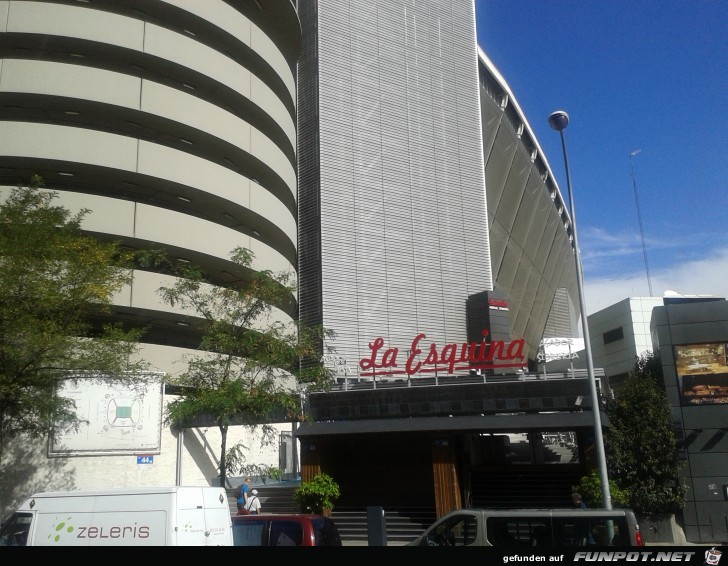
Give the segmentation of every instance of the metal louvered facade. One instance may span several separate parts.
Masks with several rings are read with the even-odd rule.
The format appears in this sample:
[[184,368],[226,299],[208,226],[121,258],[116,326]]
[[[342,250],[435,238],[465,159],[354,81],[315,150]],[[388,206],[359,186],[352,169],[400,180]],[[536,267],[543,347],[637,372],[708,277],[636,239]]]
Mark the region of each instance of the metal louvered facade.
[[301,318],[308,323],[321,323],[338,336],[329,344],[335,348],[338,375],[357,376],[359,359],[370,357],[368,344],[379,336],[387,346],[406,351],[416,334],[425,332],[428,345],[467,342],[466,305],[469,297],[492,289],[479,95],[474,3],[470,0],[377,0],[345,3],[340,0],[299,0],[298,9],[304,37],[303,53],[299,63],[299,293]]
[[492,264],[496,289],[508,296],[511,333],[526,340],[528,356],[532,363],[543,337],[575,337],[577,332],[578,292],[569,213],[548,162],[513,94],[504,79],[483,51],[479,50],[480,95],[483,124],[484,153]]

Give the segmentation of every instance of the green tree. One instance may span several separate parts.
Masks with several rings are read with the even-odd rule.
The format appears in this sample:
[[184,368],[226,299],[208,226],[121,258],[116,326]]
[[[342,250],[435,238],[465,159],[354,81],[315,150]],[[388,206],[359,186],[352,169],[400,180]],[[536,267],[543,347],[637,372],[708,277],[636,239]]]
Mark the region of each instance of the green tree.
[[179,386],[180,397],[167,405],[166,423],[182,428],[203,422],[216,425],[221,432],[220,485],[225,486],[229,461],[240,470],[246,469],[240,445],[227,450],[227,435],[230,425],[241,425],[262,431],[263,442],[274,441],[273,429],[268,423],[300,418],[299,384],[319,386],[330,382],[330,372],[319,363],[301,363],[320,358],[319,350],[325,337],[334,335],[321,329],[286,324],[275,318],[274,307],[290,312],[295,309],[295,273],[276,273],[252,270],[253,253],[246,248],[234,248],[230,259],[236,266],[235,270],[246,275],[245,281],[230,287],[211,285],[200,268],[187,264],[172,264],[160,252],[146,261],[166,263],[169,270],[178,278],[173,286],[160,288],[159,292],[167,304],[194,313],[191,324],[197,325],[201,336],[198,353],[188,357],[188,370],[170,383]]
[[672,426],[671,409],[661,382],[661,365],[658,358],[643,354],[637,361],[619,396],[607,403],[606,411],[610,421],[610,427],[605,438],[609,475],[623,489],[629,493],[629,506],[639,513],[650,514],[671,514],[683,508],[687,487],[681,476],[677,439]]
[[59,384],[72,374],[123,376],[125,371],[144,370],[143,363],[129,364],[129,358],[135,352],[141,330],[127,332],[117,326],[98,327],[93,319],[108,310],[114,294],[130,279],[129,258],[115,243],[103,243],[83,233],[80,226],[83,219],[90,211],[85,209],[75,214],[52,202],[59,194],[44,190],[42,178],[34,176],[28,186],[13,189],[0,205],[0,459],[4,440],[16,434],[54,435],[54,423],[63,422],[67,428],[77,428],[80,423],[72,402],[57,395]]

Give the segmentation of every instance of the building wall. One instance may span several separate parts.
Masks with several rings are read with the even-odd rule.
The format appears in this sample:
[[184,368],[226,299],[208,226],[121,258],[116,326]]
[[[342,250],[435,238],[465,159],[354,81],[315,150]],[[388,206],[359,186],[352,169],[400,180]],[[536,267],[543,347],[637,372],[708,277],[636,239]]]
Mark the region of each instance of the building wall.
[[[0,523],[30,495],[40,491],[176,485],[179,471],[180,485],[202,485],[219,486],[218,468],[220,455],[221,438],[217,427],[186,429],[178,459],[178,434],[163,426],[160,453],[152,455],[150,463],[139,463],[137,455],[129,453],[116,455],[92,456],[48,457],[48,444],[46,439],[19,437],[3,443],[4,453],[0,468]],[[240,441],[251,450],[247,464],[279,467],[279,444],[262,444],[260,432],[252,432],[242,427],[230,427],[227,439],[228,448]],[[232,472],[228,477],[227,487],[239,484],[242,476]],[[280,433],[292,433],[290,423],[273,424]]]
[[634,368],[636,360],[643,352],[653,352],[650,324],[653,308],[663,305],[663,297],[630,297],[588,316],[593,361],[595,366],[601,367],[609,378],[611,388],[618,394],[620,385]]
[[302,0],[297,2],[305,41],[299,68],[300,301],[302,318],[309,323],[321,323],[338,334],[332,345],[340,363],[328,362],[341,375],[358,376],[358,360],[369,356],[368,343],[381,336],[387,345],[406,350],[419,331],[427,334],[427,343],[460,343],[467,340],[466,306],[469,296],[492,289],[479,99],[474,4],[472,0],[448,0],[344,2],[337,0]]
[[[683,345],[713,343],[725,346],[728,342],[728,300],[667,305],[654,308],[650,327],[655,351],[661,359],[665,389],[672,409],[674,427],[681,441],[681,452],[685,463],[684,474],[689,487],[683,512],[684,527],[687,540],[694,543],[713,543],[717,541],[728,541],[728,440],[728,396],[722,396],[719,403],[690,405],[686,404],[680,390],[681,381],[676,368],[675,347]],[[728,372],[717,375],[706,369],[705,379],[728,385]],[[724,360],[722,366],[728,365]]]

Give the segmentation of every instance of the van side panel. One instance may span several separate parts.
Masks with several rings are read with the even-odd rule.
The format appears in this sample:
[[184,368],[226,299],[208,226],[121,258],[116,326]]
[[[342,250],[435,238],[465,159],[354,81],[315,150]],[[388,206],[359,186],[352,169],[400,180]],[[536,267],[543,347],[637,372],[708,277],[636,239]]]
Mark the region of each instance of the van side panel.
[[32,546],[162,546],[167,544],[166,526],[167,522],[167,512],[160,510],[155,511],[117,511],[95,512],[37,512],[35,519],[36,523],[32,533]]
[[201,507],[200,509],[179,509],[177,512],[177,531],[176,535],[177,539],[176,544],[182,546],[192,546],[207,545],[206,538],[205,511]]
[[[232,546],[231,518],[226,491],[219,487],[171,487],[84,491],[34,493],[21,507],[19,512],[26,516],[27,545],[73,546],[109,545],[140,546],[174,546],[179,545],[202,546]],[[5,544],[21,544],[26,538],[13,532],[6,537],[3,530]],[[33,515],[32,523],[28,524],[28,513]]]

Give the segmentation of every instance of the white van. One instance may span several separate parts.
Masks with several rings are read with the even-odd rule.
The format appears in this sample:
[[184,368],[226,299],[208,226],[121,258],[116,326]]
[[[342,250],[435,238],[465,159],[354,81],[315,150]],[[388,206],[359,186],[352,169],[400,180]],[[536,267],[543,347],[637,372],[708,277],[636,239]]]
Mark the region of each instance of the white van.
[[171,486],[167,487],[127,488],[93,491],[38,492],[27,499],[0,529],[0,546],[219,546],[232,546],[231,514],[226,491],[220,487]]
[[436,521],[414,540],[407,546],[586,546],[590,545],[609,546],[644,546],[636,517],[631,509],[563,509],[461,509],[450,512]]

